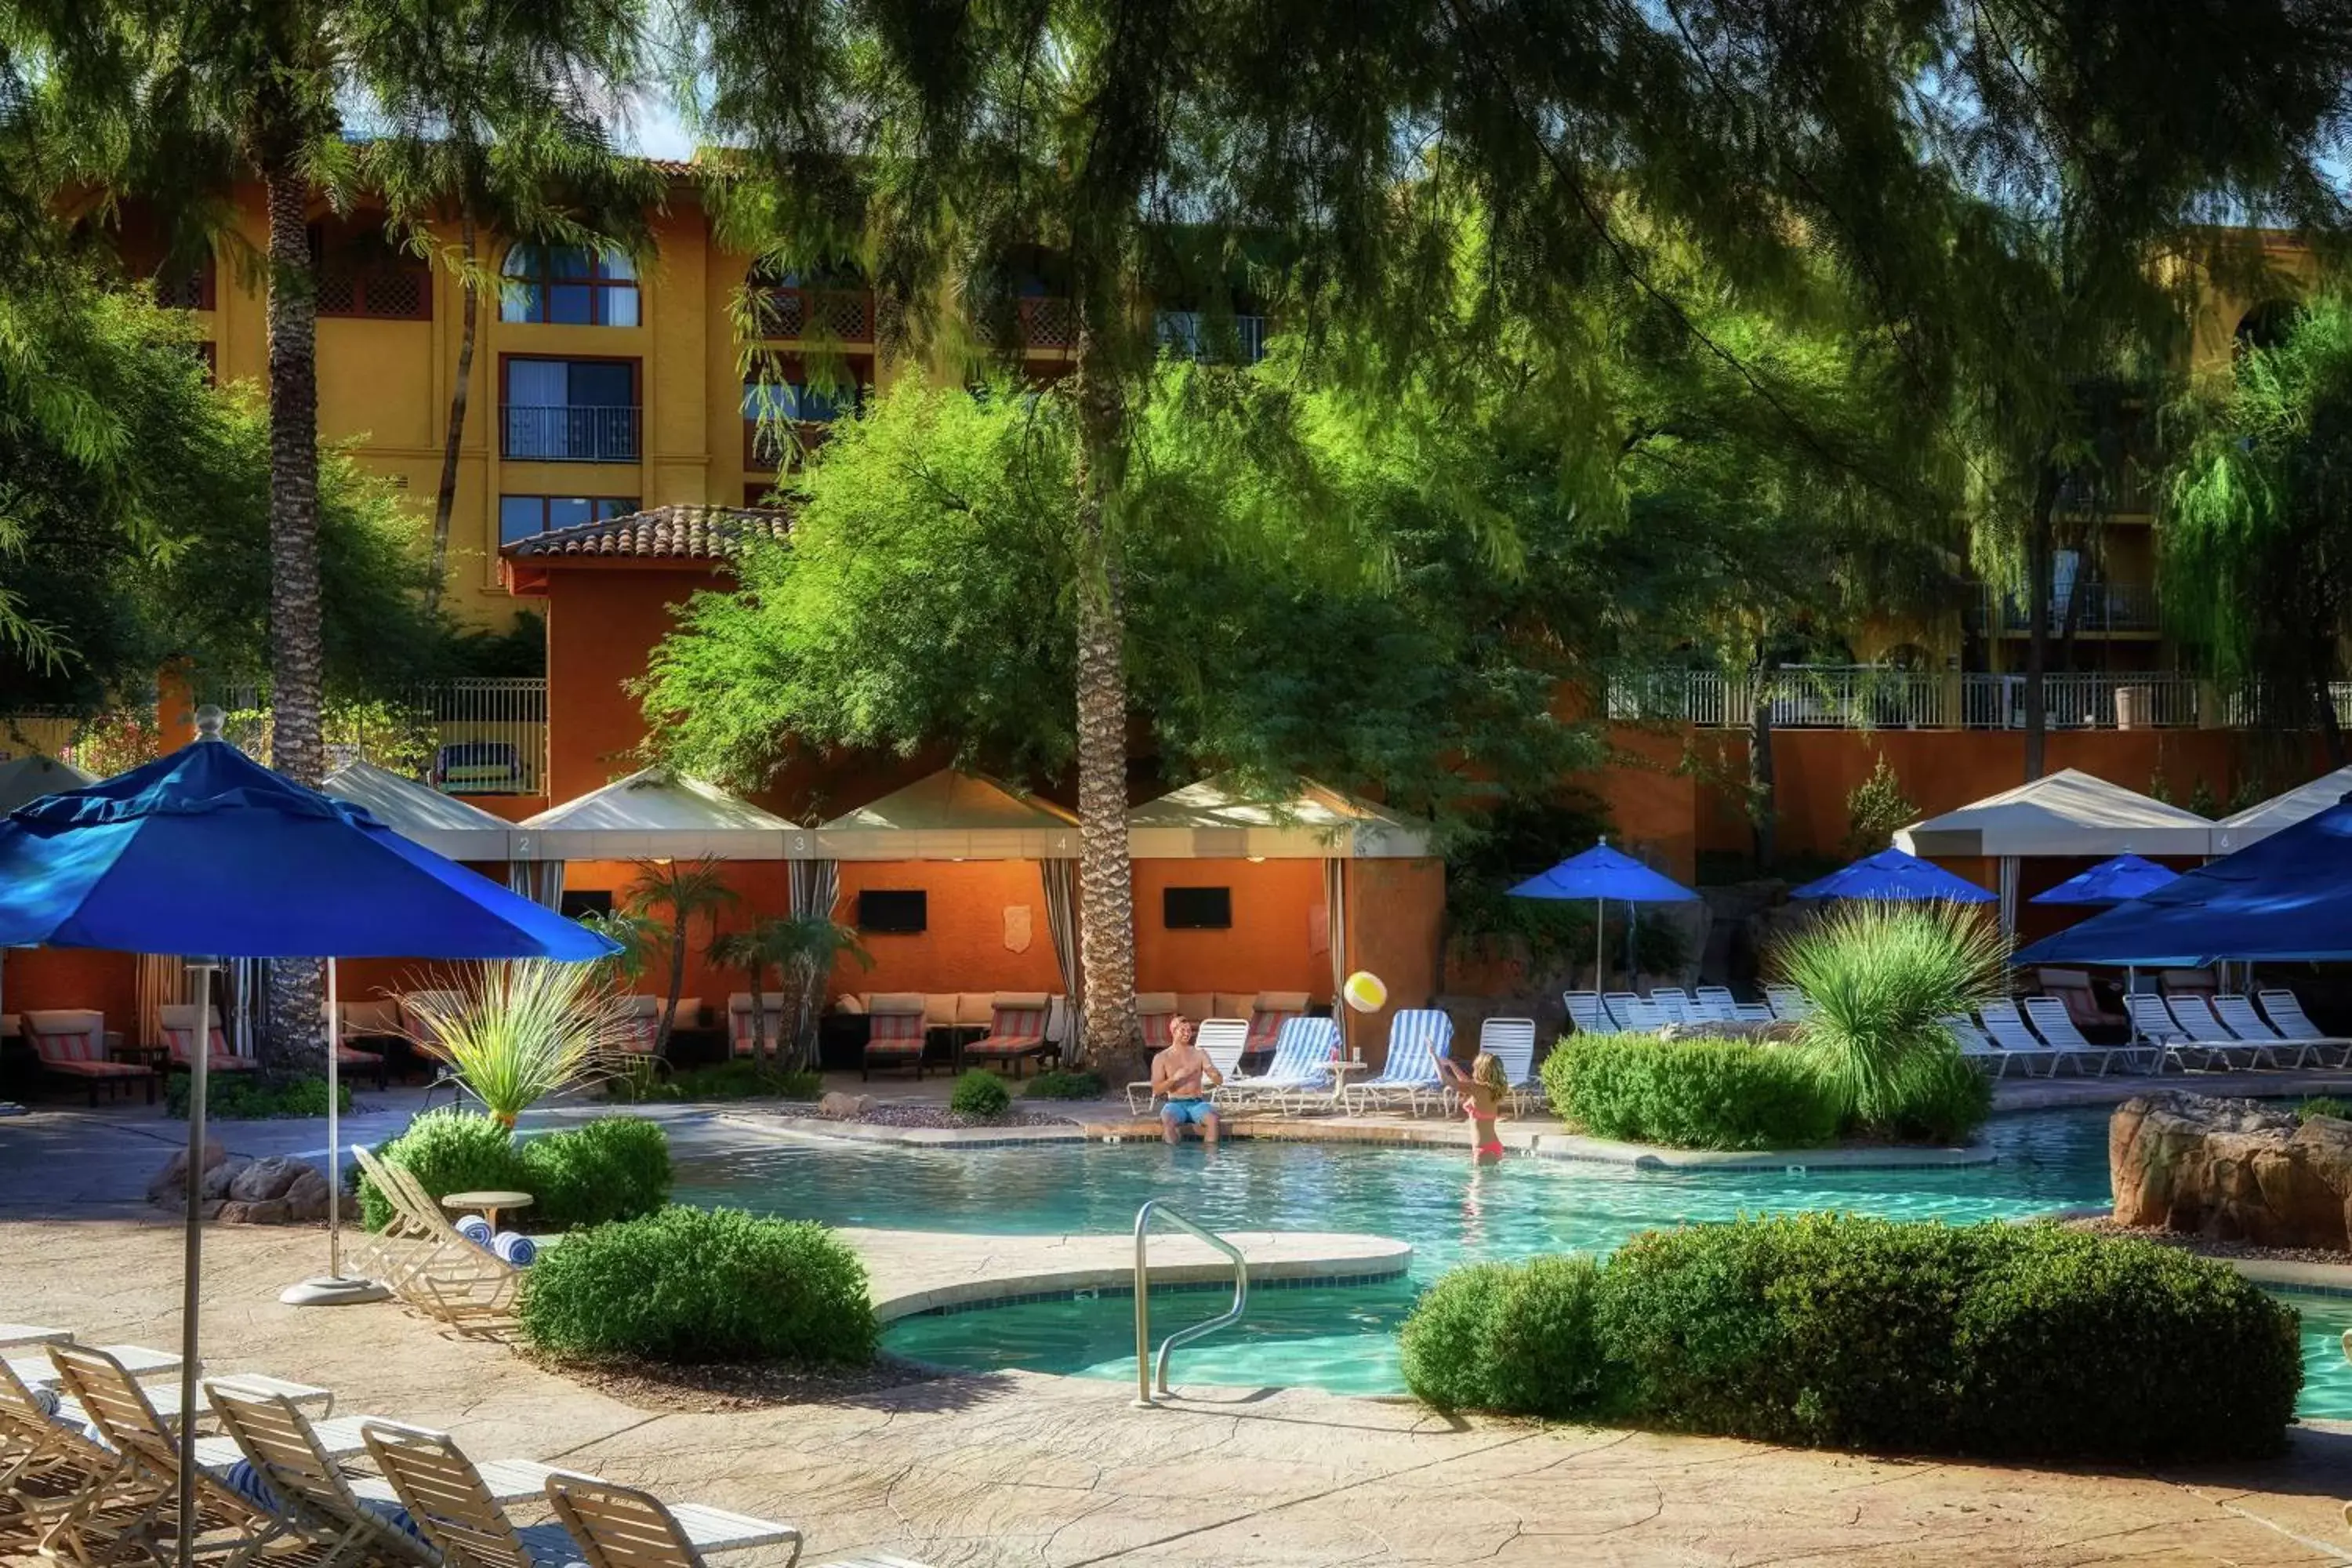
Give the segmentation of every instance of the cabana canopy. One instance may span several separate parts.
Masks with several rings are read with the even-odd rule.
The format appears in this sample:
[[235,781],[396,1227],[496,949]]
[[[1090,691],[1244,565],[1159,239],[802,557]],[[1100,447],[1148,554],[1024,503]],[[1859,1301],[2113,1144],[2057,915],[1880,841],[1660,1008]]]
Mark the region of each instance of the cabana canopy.
[[80,787],[97,782],[94,776],[73,765],[33,752],[0,763],[0,816],[45,795]]
[[1912,855],[1929,858],[2108,857],[2128,851],[2146,855],[2200,857],[2210,854],[2214,826],[2207,818],[2070,768],[1902,829],[1895,835],[1895,847]]
[[2160,889],[2038,942],[2016,954],[2019,963],[2084,963],[2155,967],[2197,967],[2219,960],[2329,962],[2352,958],[2352,805],[2338,805],[2284,829],[2246,848],[2188,872]]
[[807,856],[806,831],[759,807],[731,796],[708,783],[649,767],[526,820],[514,830],[514,858],[535,860],[625,860],[656,858],[786,859]]
[[509,860],[514,825],[467,803],[363,761],[355,761],[326,775],[320,791],[331,798],[364,808],[373,817],[399,835],[449,859],[479,863]]
[[1291,798],[1268,801],[1251,794],[1225,776],[1202,780],[1138,806],[1129,813],[1130,855],[1139,858],[1419,858],[1430,855],[1427,831],[1379,807],[1309,781]]
[[1075,859],[1078,853],[1077,824],[1074,815],[1036,797],[1022,797],[993,780],[950,769],[935,773],[821,826],[816,831],[818,854],[840,860],[874,861]]
[[2214,854],[2229,855],[2339,804],[2352,790],[2352,766],[2339,769],[2222,819],[2213,832]]

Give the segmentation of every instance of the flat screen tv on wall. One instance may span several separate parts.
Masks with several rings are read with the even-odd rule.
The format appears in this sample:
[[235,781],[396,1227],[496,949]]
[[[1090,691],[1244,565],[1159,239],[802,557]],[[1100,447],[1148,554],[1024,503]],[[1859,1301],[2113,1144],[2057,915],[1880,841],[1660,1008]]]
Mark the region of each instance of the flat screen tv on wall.
[[861,931],[887,934],[919,934],[927,929],[927,891],[875,889],[860,891],[857,900],[857,927]]
[[1163,891],[1163,924],[1169,930],[1196,930],[1228,929],[1233,925],[1230,887],[1167,887]]

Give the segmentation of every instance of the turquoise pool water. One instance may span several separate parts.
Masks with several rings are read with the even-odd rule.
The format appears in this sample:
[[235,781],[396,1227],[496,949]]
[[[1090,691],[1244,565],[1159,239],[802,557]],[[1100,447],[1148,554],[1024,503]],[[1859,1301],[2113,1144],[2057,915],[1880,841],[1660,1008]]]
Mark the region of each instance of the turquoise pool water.
[[[1759,1213],[1835,1208],[1899,1218],[1997,1219],[2107,1203],[2105,1110],[2005,1116],[1987,1127],[2000,1160],[1989,1166],[1860,1171],[1790,1169],[1699,1174],[1659,1173],[1523,1158],[1475,1168],[1461,1151],[1243,1142],[1215,1151],[1150,1143],[1030,1145],[941,1152],[897,1147],[782,1144],[680,1163],[678,1197],[836,1224],[967,1233],[1126,1232],[1145,1198],[1165,1197],[1212,1228],[1361,1231],[1403,1239],[1416,1249],[1410,1276],[1392,1284],[1256,1291],[1244,1324],[1179,1352],[1181,1379],[1198,1384],[1307,1385],[1370,1395],[1402,1393],[1394,1331],[1423,1287],[1454,1264],[1568,1250],[1608,1251],[1643,1229]],[[1112,1378],[1132,1378],[1132,1300],[1055,1300],[901,1321],[887,1331],[889,1349],[917,1359],[974,1370],[1013,1367]],[[2352,1300],[2294,1298],[2305,1313],[2306,1415],[2352,1416],[2352,1376],[2336,1341],[2352,1323]],[[1227,1297],[1215,1291],[1155,1293],[1154,1334],[1222,1311]]]

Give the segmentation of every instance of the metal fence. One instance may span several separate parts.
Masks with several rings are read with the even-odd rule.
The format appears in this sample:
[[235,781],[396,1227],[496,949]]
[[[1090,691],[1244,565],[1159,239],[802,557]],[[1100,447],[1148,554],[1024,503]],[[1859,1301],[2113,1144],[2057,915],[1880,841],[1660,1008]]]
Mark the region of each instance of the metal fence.
[[[1611,719],[1682,722],[1703,728],[1747,728],[1759,704],[1768,708],[1775,729],[2021,729],[2025,727],[2025,679],[2021,675],[1902,670],[1871,666],[1790,667],[1750,675],[1708,670],[1659,671],[1615,677],[1609,683],[1607,710]],[[2242,724],[2243,711],[2233,702],[2224,702],[2212,685],[2179,671],[2132,674],[2053,672],[2043,680],[2048,722],[2052,729],[2124,729]],[[2352,721],[2352,683],[2344,683],[2338,709]]]

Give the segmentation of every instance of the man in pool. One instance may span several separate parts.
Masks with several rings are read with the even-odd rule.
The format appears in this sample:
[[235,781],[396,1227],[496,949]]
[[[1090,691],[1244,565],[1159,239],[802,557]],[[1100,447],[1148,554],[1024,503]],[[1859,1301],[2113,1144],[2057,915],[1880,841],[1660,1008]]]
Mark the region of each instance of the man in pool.
[[1220,1122],[1206,1090],[1223,1082],[1223,1076],[1195,1043],[1197,1028],[1192,1020],[1179,1016],[1171,1023],[1171,1044],[1155,1056],[1150,1077],[1153,1094],[1163,1100],[1160,1113],[1164,1142],[1178,1145],[1187,1124],[1200,1126],[1204,1145],[1213,1148],[1219,1141]]

